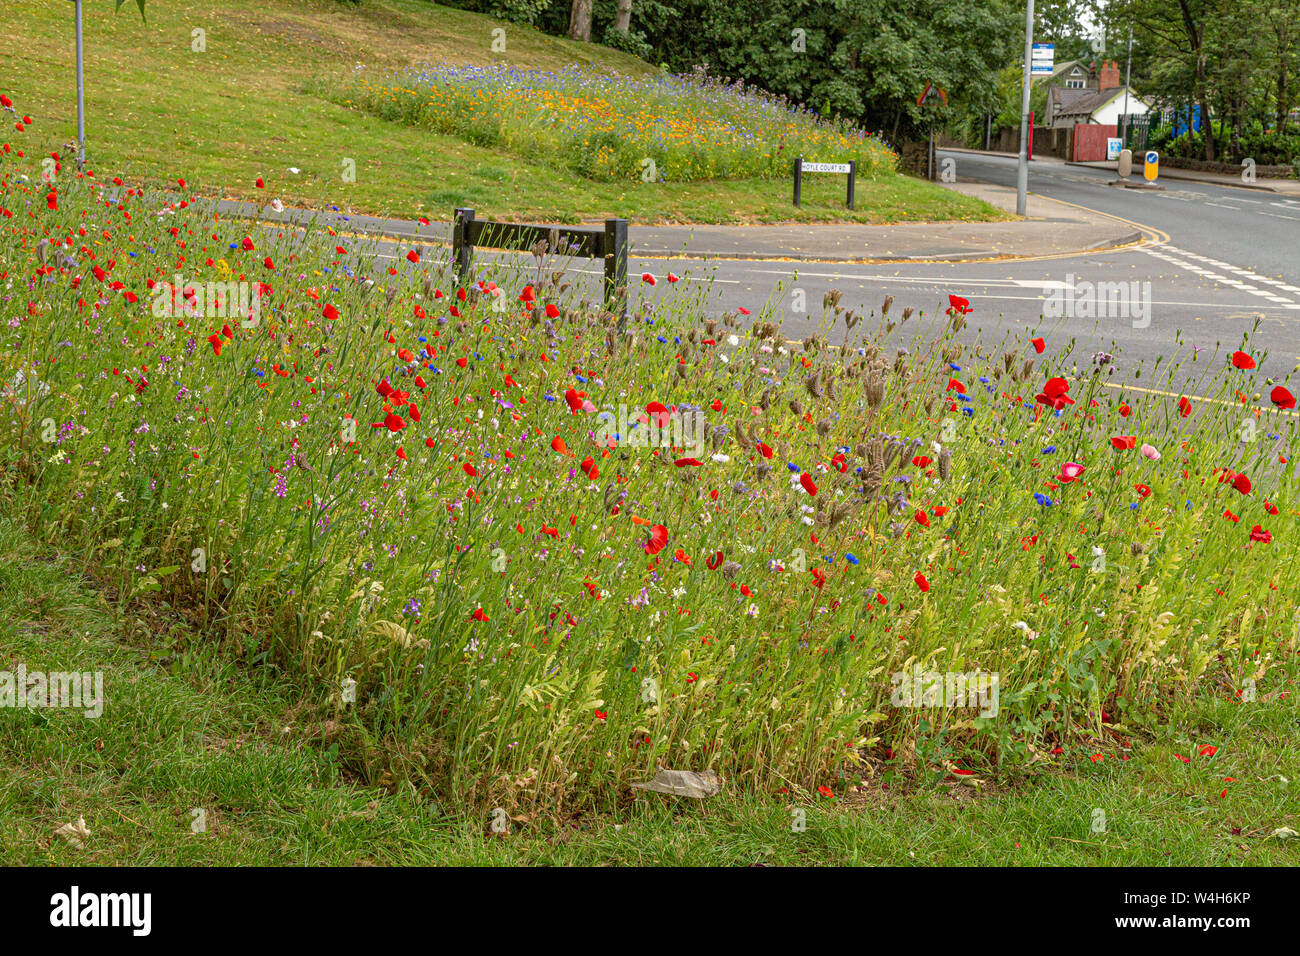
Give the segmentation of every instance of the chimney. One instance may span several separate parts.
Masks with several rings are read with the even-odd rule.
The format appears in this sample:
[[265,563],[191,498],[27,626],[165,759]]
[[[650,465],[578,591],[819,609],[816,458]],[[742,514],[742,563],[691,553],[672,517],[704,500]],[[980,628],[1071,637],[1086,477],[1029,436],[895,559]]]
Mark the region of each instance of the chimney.
[[1116,61],[1103,61],[1099,75],[1099,90],[1104,91],[1117,88],[1122,86],[1121,72]]

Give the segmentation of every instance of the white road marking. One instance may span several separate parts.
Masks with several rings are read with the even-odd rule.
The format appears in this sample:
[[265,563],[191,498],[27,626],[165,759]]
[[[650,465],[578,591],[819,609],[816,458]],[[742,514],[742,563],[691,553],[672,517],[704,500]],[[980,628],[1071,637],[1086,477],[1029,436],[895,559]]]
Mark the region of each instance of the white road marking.
[[[1252,283],[1265,284],[1289,291],[1300,291],[1297,287],[1254,272],[1250,270],[1168,245],[1157,247],[1145,247],[1141,250],[1156,258],[1177,266],[1182,269],[1228,287],[1267,299],[1273,303],[1289,309],[1295,308],[1300,309],[1300,304],[1293,303],[1291,299],[1280,295],[1269,289],[1261,289]],[[1249,279],[1251,283],[1202,268],[1197,262],[1215,266],[1224,271],[1231,272]]]

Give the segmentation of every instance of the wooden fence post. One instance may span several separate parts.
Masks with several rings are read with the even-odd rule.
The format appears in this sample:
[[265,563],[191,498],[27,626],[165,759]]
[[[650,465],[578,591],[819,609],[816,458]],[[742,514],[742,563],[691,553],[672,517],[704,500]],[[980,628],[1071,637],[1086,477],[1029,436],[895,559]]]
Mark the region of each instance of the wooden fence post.
[[604,244],[604,299],[606,307],[619,315],[619,333],[625,331],[628,314],[628,221],[624,219],[607,219],[605,223]]
[[470,242],[469,227],[475,218],[475,209],[462,207],[455,209],[453,227],[453,251],[455,271],[459,281],[463,283],[468,278],[472,251],[472,246]]

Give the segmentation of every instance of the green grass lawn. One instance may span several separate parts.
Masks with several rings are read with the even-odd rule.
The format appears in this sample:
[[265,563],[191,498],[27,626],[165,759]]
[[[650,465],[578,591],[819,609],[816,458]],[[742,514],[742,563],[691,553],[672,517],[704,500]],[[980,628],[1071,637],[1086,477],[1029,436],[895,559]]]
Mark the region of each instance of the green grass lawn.
[[[88,719],[79,712],[0,709],[0,842],[6,863],[29,865],[388,865],[392,864],[691,865],[1297,865],[1300,841],[1272,835],[1281,828],[1300,829],[1300,744],[1294,695],[1269,707],[1208,701],[1160,740],[1135,740],[1128,762],[1108,757],[1096,766],[1080,754],[1035,776],[952,789],[881,788],[879,781],[812,804],[787,795],[724,794],[702,803],[648,794],[603,817],[517,819],[503,835],[492,835],[488,811],[439,805],[401,781],[367,787],[345,769],[350,757],[332,744],[327,705],[260,669],[251,674],[185,640],[188,631],[159,608],[136,607],[120,620],[100,592],[3,516],[0,526],[0,670],[103,670],[106,702],[102,718]],[[79,847],[53,833],[82,816],[91,836]],[[1196,748],[1211,740],[1219,747],[1213,758],[1201,758]],[[196,808],[205,812],[205,832],[193,832]],[[1105,812],[1105,832],[1093,832],[1098,809]]]
[[[336,205],[356,212],[447,220],[456,205],[470,205],[492,218],[582,221],[618,216],[641,222],[705,222],[975,220],[1006,218],[991,206],[911,177],[895,176],[858,184],[856,212],[843,209],[843,182],[839,176],[807,177],[803,209],[791,207],[789,181],[756,180],[679,184],[595,183],[564,169],[377,118],[307,92],[314,83],[341,79],[360,62],[378,72],[415,64],[504,62],[549,70],[573,63],[637,76],[652,72],[650,64],[609,48],[554,38],[524,27],[417,0],[371,0],[356,8],[328,0],[226,0],[219,4],[182,0],[150,4],[147,24],[128,5],[115,17],[107,0],[86,6],[85,25],[87,152],[91,167],[104,179],[117,175],[159,186],[185,179],[190,190],[318,208]],[[22,145],[33,152],[57,150],[76,135],[75,68],[71,8],[65,0],[29,0],[9,7],[0,25],[4,64],[0,88],[37,121]],[[506,53],[492,53],[493,28],[505,28]],[[194,52],[194,30],[204,30],[205,52]],[[355,163],[355,182],[343,181],[347,160]]]

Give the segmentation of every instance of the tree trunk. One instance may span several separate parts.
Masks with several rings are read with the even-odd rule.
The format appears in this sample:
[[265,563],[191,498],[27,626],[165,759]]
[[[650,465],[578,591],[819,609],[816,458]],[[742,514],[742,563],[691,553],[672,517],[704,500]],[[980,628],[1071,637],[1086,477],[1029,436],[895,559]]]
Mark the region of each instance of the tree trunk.
[[1289,78],[1285,59],[1279,65],[1276,87],[1276,127],[1278,134],[1285,134],[1288,122],[1291,103],[1290,103],[1288,83]]
[[617,0],[617,7],[615,25],[616,32],[626,35],[629,31],[633,0]]
[[571,13],[568,35],[570,39],[583,42],[591,42],[592,0],[572,0]]
[[[1198,101],[1201,111],[1201,122],[1204,135],[1204,160],[1215,161],[1215,142],[1209,114],[1206,69],[1206,55],[1204,49],[1202,31],[1198,25],[1188,0],[1178,0],[1184,32],[1189,40],[1190,52],[1194,59],[1194,95]],[[1189,130],[1192,121],[1189,116]]]
[[1205,66],[1204,57],[1200,56],[1197,62],[1197,84],[1199,91],[1199,101],[1201,117],[1201,126],[1204,136],[1204,160],[1211,162],[1216,161],[1216,143],[1209,108],[1209,97],[1207,93],[1207,82],[1205,76]]

